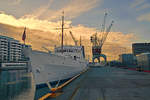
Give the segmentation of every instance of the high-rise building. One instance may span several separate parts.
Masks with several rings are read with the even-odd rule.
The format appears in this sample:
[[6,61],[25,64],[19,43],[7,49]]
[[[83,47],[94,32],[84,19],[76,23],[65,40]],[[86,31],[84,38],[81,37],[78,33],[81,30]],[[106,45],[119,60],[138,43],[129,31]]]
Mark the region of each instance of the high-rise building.
[[150,52],[150,43],[133,43],[132,46],[132,51],[134,55],[137,55],[142,53],[146,53]]
[[12,39],[14,40],[10,40],[9,43],[8,48],[9,60],[10,61],[17,61],[21,59],[21,53],[22,47],[20,42],[19,44],[19,41]]
[[4,62],[8,61],[8,37],[2,36],[0,36],[0,62],[4,61]]
[[1,36],[0,34],[0,62],[16,62],[25,60],[22,50],[24,46],[25,47],[29,45],[27,45],[21,44],[19,41],[12,38],[5,36]]

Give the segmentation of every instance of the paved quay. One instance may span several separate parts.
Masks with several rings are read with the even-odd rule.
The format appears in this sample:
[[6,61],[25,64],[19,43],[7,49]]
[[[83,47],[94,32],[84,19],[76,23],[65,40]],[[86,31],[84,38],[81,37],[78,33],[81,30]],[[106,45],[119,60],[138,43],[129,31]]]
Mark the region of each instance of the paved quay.
[[115,68],[111,67],[99,67],[95,68],[91,68],[86,72],[79,77],[68,85],[62,89],[63,93],[55,98],[49,98],[45,100],[150,100],[150,73],[134,71],[126,69]]

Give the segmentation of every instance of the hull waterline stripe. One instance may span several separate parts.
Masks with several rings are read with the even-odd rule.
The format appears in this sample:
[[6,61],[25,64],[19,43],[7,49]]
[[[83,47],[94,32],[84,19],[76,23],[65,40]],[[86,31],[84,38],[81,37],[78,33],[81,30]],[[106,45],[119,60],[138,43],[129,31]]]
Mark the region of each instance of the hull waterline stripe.
[[[86,70],[85,70],[81,72],[77,75],[72,78],[63,84],[61,85],[57,88],[56,87],[56,91],[63,88],[64,87],[70,83],[82,74],[88,70],[87,68]],[[48,98],[54,96],[52,95],[56,95],[53,93],[47,93],[47,94],[37,100],[44,100]]]

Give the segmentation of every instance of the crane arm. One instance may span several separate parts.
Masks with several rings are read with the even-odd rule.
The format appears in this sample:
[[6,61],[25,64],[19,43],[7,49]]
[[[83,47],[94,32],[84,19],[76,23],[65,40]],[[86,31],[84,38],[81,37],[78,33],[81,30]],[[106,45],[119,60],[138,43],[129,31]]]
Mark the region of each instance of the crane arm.
[[42,48],[49,52],[50,53],[52,52],[47,48],[43,46],[42,47]]
[[93,38],[94,42],[93,40],[92,42],[95,46],[102,45],[103,39],[105,32],[105,27],[107,15],[107,13],[105,13],[104,18],[104,20],[102,26],[101,33],[99,34],[95,33],[95,37],[94,35]]
[[105,13],[104,18],[104,20],[102,26],[101,32],[104,32],[105,31],[105,27],[106,21],[107,13]]
[[78,42],[73,35],[71,31],[70,30],[70,34],[76,46],[77,46],[77,42]]
[[81,35],[80,38],[80,47],[82,44]]
[[101,48],[104,43],[110,31],[112,26],[113,26],[114,21],[113,20],[107,29],[106,28],[106,33],[104,33],[104,34],[101,41],[101,46],[100,44]]

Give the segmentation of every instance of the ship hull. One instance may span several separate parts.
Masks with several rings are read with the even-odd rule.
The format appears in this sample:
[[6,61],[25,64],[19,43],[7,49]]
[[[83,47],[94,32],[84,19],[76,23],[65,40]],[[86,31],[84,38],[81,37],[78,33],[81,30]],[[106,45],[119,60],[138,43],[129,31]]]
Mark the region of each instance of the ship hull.
[[66,80],[78,74],[82,71],[86,69],[87,69],[86,61],[84,60],[80,60],[80,61],[72,59],[73,58],[68,57],[60,56],[43,52],[37,51],[32,51],[30,55],[31,64],[32,70],[34,76],[36,87],[37,88],[45,86],[44,84],[49,83],[47,82],[52,83],[61,80]]

